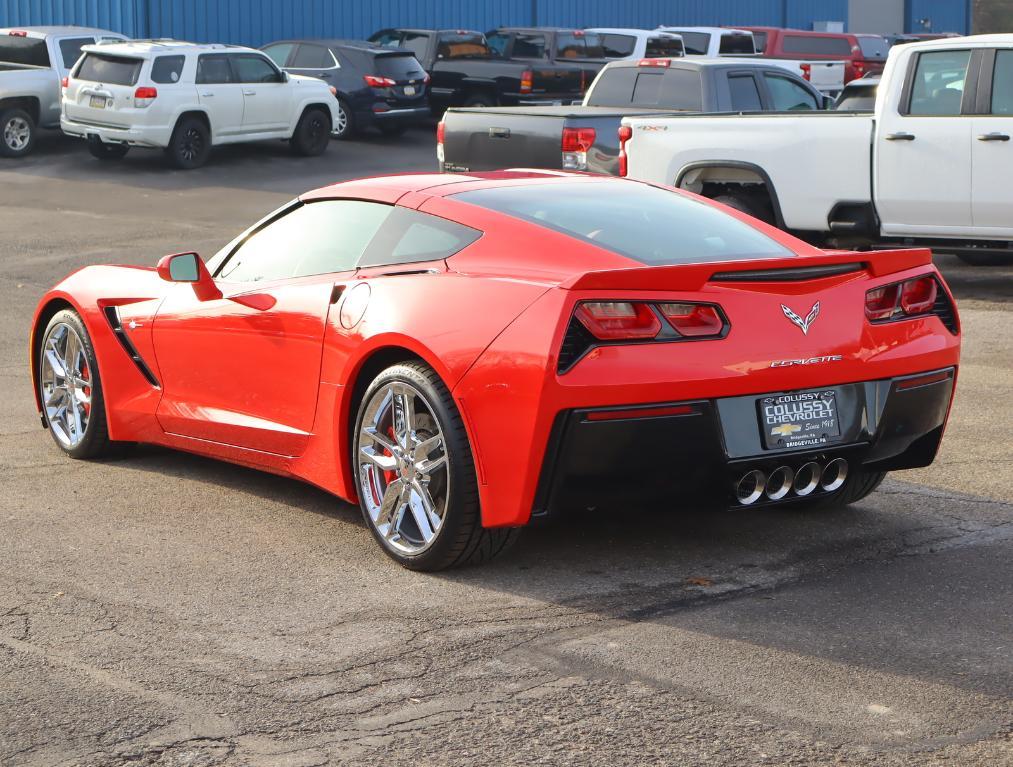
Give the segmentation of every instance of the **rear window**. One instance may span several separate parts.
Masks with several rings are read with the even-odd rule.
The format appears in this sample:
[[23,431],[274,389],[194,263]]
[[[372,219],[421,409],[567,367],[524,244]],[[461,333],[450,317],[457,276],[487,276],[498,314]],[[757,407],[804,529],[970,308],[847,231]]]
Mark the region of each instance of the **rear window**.
[[651,266],[792,256],[792,252],[747,224],[703,202],[652,186],[620,181],[549,184],[485,189],[459,193],[454,198],[549,228]]
[[[603,53],[605,58],[625,58],[633,55],[636,43],[636,38],[630,35],[614,34],[602,34],[601,38]],[[650,55],[661,55],[659,54],[647,54]]]
[[153,82],[159,84],[171,84],[179,82],[185,62],[185,56],[180,55],[178,56],[160,56],[155,58],[152,64],[150,77]]
[[889,45],[885,38],[877,36],[861,37],[857,37],[861,52],[863,57],[867,59],[884,59],[888,57]]
[[681,36],[683,41],[686,54],[691,55],[707,55],[711,36],[709,33],[695,32],[687,32],[676,30],[672,30]]
[[395,80],[414,79],[424,78],[425,74],[420,64],[413,55],[383,55],[375,57],[374,66],[377,75],[390,78]]
[[[486,43],[484,35],[477,33],[460,33],[456,34],[442,34],[439,39],[436,57],[446,59],[477,58],[487,58],[491,56],[491,51]],[[406,36],[405,47],[411,47]]]
[[5,63],[47,67],[51,66],[46,44],[44,39],[7,35],[0,38],[0,63]]
[[653,37],[648,39],[646,45],[645,56],[649,58],[655,58],[682,57],[684,53],[683,43],[679,38],[663,36],[664,37]]
[[826,37],[799,35],[785,35],[783,39],[782,48],[785,53],[816,55],[832,55],[847,58],[852,55],[851,45],[847,39],[842,37]]
[[723,34],[721,38],[719,52],[720,55],[729,55],[754,54],[756,50],[754,45],[752,36],[748,34]]
[[570,59],[603,58],[604,54],[601,41],[598,35],[593,33],[575,32],[571,33],[558,33],[557,38],[557,58]]
[[589,106],[618,107],[634,106],[691,111],[701,111],[703,103],[702,81],[698,71],[680,69],[627,67],[618,67],[605,71],[597,80],[587,102]]
[[136,84],[144,60],[89,52],[85,54],[75,76],[76,79],[106,84],[130,86]]
[[872,112],[875,105],[877,86],[873,84],[866,84],[856,85],[853,80],[843,91],[834,108],[839,111]]

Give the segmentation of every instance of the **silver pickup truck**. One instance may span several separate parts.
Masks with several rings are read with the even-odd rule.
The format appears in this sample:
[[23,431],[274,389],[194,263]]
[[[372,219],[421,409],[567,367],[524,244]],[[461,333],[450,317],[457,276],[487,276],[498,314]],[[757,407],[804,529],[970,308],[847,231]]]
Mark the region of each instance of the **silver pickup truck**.
[[61,79],[67,75],[80,56],[81,46],[127,39],[122,35],[106,30],[73,26],[0,28],[0,157],[22,157],[32,151],[38,127],[58,128],[60,123]]

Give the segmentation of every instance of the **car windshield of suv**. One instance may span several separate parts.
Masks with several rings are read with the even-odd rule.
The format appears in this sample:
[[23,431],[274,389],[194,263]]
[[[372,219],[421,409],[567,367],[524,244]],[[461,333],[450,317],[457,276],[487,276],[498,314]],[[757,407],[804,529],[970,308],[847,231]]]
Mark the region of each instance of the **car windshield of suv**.
[[590,92],[586,102],[588,106],[615,107],[646,107],[685,111],[702,111],[703,100],[702,89],[702,79],[699,72],[694,70],[622,66],[609,69],[601,74]]
[[128,86],[136,84],[144,60],[89,52],[83,57],[75,75],[76,79],[107,84]]
[[792,252],[747,224],[709,204],[681,194],[634,182],[613,180],[597,182],[570,182],[491,188],[457,193],[455,199],[499,212],[570,236],[648,265],[666,265],[793,256]]
[[417,60],[412,54],[387,54],[376,56],[374,66],[377,75],[398,81],[425,78],[425,73]]
[[689,55],[707,55],[711,36],[709,33],[674,30],[668,30],[675,34],[679,34],[682,38],[686,54]]
[[6,35],[0,38],[0,63],[46,67],[50,67],[50,61],[45,39],[14,35]]
[[[437,51],[437,57],[443,59],[480,58],[488,58],[492,56],[492,52],[486,42],[484,35],[477,33],[459,33],[453,34],[445,33],[440,35]],[[406,37],[406,47],[410,47]]]
[[885,38],[877,36],[861,36],[857,38],[863,57],[867,59],[884,59],[888,56],[889,45]]

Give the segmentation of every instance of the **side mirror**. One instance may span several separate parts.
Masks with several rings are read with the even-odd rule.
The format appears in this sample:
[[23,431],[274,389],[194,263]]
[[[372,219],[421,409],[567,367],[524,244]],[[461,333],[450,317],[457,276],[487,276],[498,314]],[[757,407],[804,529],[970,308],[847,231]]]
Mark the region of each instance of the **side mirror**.
[[823,108],[826,110],[832,110],[835,108],[836,100],[832,97],[828,95],[823,95]]
[[215,284],[203,261],[197,253],[193,252],[168,255],[160,259],[157,265],[157,272],[160,278],[169,282],[192,284],[195,294],[200,301],[206,301],[221,298],[222,294]]
[[282,71],[281,74],[281,81],[284,83],[288,83],[290,80],[290,76],[288,72],[286,71]]

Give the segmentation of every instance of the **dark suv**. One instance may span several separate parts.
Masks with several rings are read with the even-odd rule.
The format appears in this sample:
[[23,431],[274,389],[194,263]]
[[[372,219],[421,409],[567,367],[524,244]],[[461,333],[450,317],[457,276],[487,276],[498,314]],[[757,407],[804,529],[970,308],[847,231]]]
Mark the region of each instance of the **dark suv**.
[[385,49],[365,41],[333,40],[287,40],[270,43],[261,49],[280,67],[291,73],[319,78],[335,88],[339,107],[333,135],[340,139],[350,138],[362,129],[373,125],[386,135],[398,135],[412,122],[430,116],[427,88],[430,78],[410,51]]

